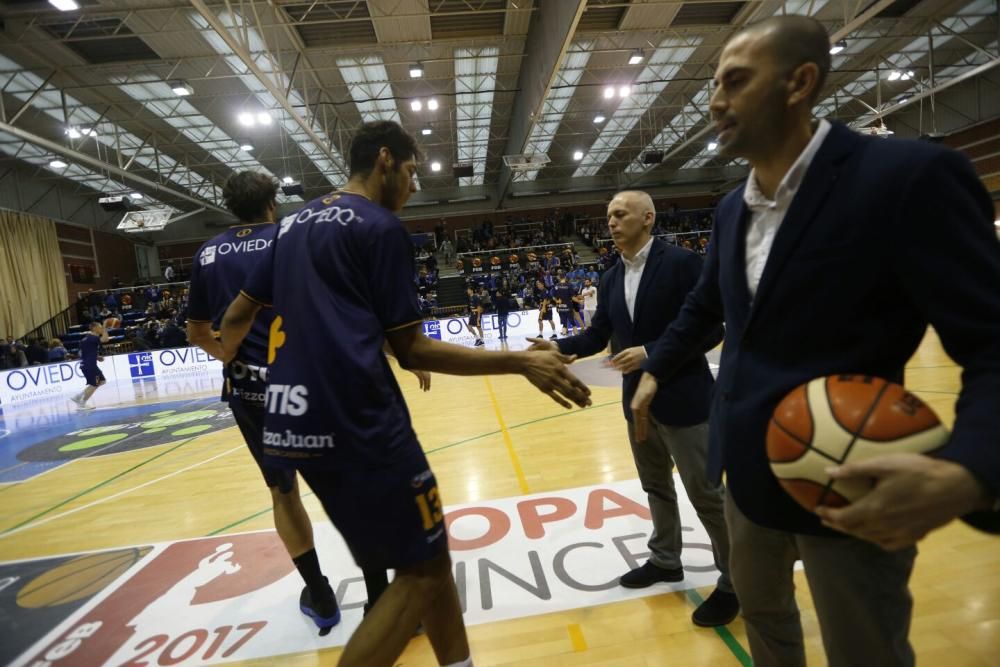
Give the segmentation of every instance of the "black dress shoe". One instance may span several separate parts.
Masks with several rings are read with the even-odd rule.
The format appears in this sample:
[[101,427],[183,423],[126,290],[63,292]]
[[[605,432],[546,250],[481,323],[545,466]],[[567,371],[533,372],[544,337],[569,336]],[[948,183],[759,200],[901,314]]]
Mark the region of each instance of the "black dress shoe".
[[739,614],[740,608],[737,596],[733,593],[721,591],[717,589],[692,613],[692,620],[694,624],[703,627],[714,627],[728,624]]
[[646,563],[620,577],[620,585],[627,588],[645,588],[659,582],[678,582],[684,580],[684,573],[681,567],[670,569],[662,568],[648,561]]

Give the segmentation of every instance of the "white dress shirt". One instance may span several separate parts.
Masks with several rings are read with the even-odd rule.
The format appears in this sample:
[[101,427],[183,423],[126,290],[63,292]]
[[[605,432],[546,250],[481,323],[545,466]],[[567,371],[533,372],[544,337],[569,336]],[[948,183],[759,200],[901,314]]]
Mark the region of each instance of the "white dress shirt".
[[625,258],[624,253],[621,257],[624,268],[624,294],[629,315],[634,323],[634,313],[636,296],[649,253],[653,242],[652,236],[647,243],[639,250],[631,260]]
[[790,168],[776,189],[774,200],[769,200],[761,192],[757,183],[755,170],[751,170],[744,192],[744,200],[751,212],[751,219],[747,229],[746,244],[746,277],[752,299],[755,295],[776,235],[796,194],[806,172],[817,152],[831,129],[830,122],[821,119],[811,140]]

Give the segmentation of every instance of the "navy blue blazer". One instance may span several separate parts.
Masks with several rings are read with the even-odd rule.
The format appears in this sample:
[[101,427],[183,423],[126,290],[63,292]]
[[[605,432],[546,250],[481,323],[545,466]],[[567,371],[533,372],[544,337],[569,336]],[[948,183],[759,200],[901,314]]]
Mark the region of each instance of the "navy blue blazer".
[[[590,325],[582,334],[559,340],[557,344],[563,353],[587,356],[602,352],[613,336],[617,347],[622,349],[641,345],[647,346],[647,352],[679,312],[689,291],[695,286],[702,272],[702,259],[694,253],[654,238],[642,275],[635,299],[634,322],[628,313],[624,291],[624,266],[620,260],[602,275],[598,288],[598,305]],[[686,358],[667,382],[661,384],[651,406],[651,413],[661,423],[672,426],[689,426],[707,422],[714,381],[703,352],[717,345],[722,339],[722,327],[713,327],[696,352]],[[623,407],[626,419],[632,421],[630,403],[642,374],[640,370],[623,376]]]
[[[873,375],[904,383],[904,368],[930,324],[937,330],[945,350],[964,369],[953,434],[940,457],[959,462],[984,481],[995,494],[1000,493],[1000,247],[993,228],[994,205],[967,159],[957,152],[931,143],[864,137],[835,123],[808,169],[774,241],[755,298],[751,300],[746,279],[745,240],[750,213],[743,200],[744,184],[728,194],[717,208],[711,245],[702,275],[674,323],[661,338],[643,368],[660,378],[668,378],[709,329],[725,319],[727,330],[710,423],[709,476],[718,480],[725,469],[730,493],[742,511],[761,526],[810,534],[829,534],[815,515],[801,508],[780,488],[768,465],[765,448],[766,427],[775,406],[793,388],[816,377],[844,373]],[[965,519],[986,529],[1000,530],[1000,514],[980,512]]]

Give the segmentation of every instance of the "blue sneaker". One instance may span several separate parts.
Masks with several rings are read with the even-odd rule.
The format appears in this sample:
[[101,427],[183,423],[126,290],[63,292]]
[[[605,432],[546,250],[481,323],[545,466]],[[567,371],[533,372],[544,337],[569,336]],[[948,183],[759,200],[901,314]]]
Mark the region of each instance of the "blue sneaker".
[[328,587],[328,595],[315,601],[308,587],[304,587],[300,595],[300,609],[306,616],[310,617],[321,631],[321,635],[324,635],[341,621],[341,612],[333,591]]

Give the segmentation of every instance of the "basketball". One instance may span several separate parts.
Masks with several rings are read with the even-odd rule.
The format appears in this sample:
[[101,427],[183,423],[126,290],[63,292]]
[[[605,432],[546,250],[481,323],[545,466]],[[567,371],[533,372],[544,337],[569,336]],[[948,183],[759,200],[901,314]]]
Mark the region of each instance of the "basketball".
[[839,375],[815,379],[794,389],[779,404],[774,411],[767,430],[766,445],[771,469],[786,492],[801,505],[812,512],[817,506],[841,507],[857,500],[871,489],[871,483],[865,480],[831,480],[825,471],[828,467],[894,453],[928,453],[944,445],[949,433],[932,409],[903,387],[880,378],[858,375]]
[[25,585],[17,594],[16,600],[19,607],[32,609],[56,606],[86,598],[100,591],[124,573],[150,551],[151,547],[143,547],[104,552],[81,556],[68,561],[36,577]]

